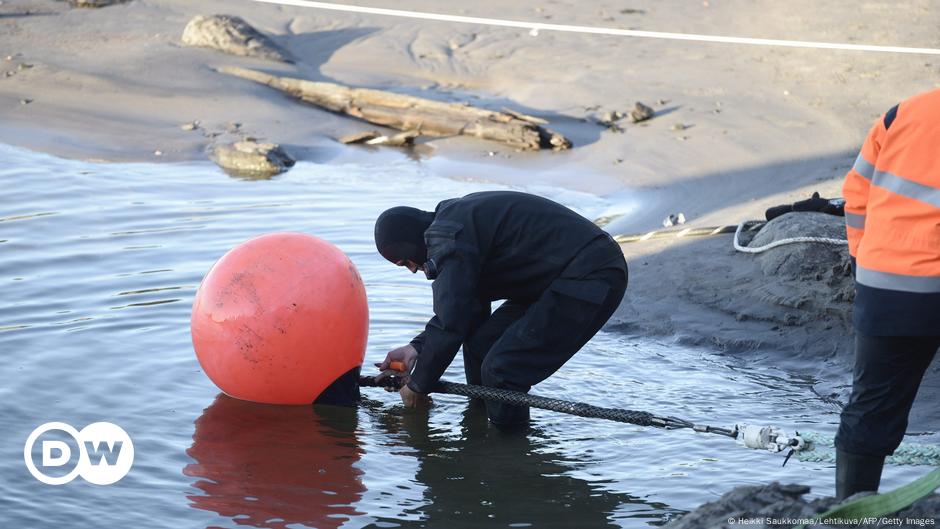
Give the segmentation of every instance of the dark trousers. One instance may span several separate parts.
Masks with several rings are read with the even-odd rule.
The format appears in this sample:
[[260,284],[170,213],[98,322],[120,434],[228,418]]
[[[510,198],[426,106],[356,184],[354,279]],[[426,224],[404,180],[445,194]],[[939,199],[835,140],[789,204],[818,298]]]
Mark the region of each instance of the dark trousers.
[[853,387],[850,400],[841,413],[841,421],[835,441],[837,448],[848,453],[865,456],[878,457],[892,454],[901,442],[908,424],[908,416],[923,376],[940,346],[940,336],[928,337],[874,337],[857,334]]
[[[601,269],[577,278],[561,277],[555,280],[536,301],[529,303],[508,300],[490,315],[482,318],[475,330],[462,345],[467,383],[527,392],[531,387],[553,374],[593,337],[618,307],[626,289],[627,273],[625,263],[618,266]],[[486,401],[488,417],[494,424],[509,426],[528,423],[528,408]]]

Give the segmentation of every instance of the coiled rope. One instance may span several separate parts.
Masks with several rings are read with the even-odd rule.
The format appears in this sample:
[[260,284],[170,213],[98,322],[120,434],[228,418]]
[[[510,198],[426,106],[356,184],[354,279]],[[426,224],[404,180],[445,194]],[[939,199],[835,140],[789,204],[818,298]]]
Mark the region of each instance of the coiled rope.
[[740,241],[740,235],[745,232],[757,232],[768,222],[757,220],[749,220],[739,224],[697,228],[686,228],[678,230],[657,230],[639,234],[621,234],[612,236],[615,241],[622,244],[657,239],[696,237],[711,236],[730,233],[734,233],[733,244],[735,250],[745,253],[757,254],[783,245],[799,243],[817,243],[839,245],[847,245],[847,239],[808,236],[794,237],[777,240],[765,245],[754,247],[743,245]]
[[745,225],[758,223],[761,227],[766,223],[762,221],[745,221],[737,226],[734,235],[733,243],[735,250],[746,253],[757,254],[781,246],[789,244],[802,243],[816,243],[840,245],[848,245],[847,239],[841,239],[822,237],[805,236],[780,239],[764,245],[755,247],[740,245],[739,236],[745,229]]

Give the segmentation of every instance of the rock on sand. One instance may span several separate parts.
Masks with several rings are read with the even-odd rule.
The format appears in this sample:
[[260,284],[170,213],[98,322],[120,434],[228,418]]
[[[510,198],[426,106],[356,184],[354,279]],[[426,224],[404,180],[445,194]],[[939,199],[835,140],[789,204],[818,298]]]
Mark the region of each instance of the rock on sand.
[[[780,528],[790,528],[794,524],[773,524],[774,519],[781,521],[786,518],[807,519],[815,518],[838,504],[834,497],[821,498],[808,502],[801,497],[811,490],[808,486],[794,485],[782,485],[777,482],[762,486],[738,486],[715,501],[707,503],[665,526],[666,529],[736,529],[743,526],[759,529]],[[892,518],[931,521],[940,509],[940,495],[933,494],[916,502],[908,508],[893,515],[879,517],[879,523],[870,525],[866,524],[851,527],[877,528],[884,527],[915,527],[916,525],[890,523]],[[807,526],[818,529],[831,529],[830,525],[821,524]],[[860,493],[849,500],[869,494]],[[889,522],[882,525],[882,519]]]
[[211,151],[211,159],[227,172],[234,175],[256,178],[267,178],[285,171],[294,165],[295,161],[279,145],[268,143],[259,143],[252,140],[246,140],[228,144],[222,144],[214,146]]
[[200,15],[193,18],[185,27],[181,40],[184,45],[188,46],[212,48],[227,53],[240,56],[254,57],[283,62],[292,62],[286,52],[280,48],[268,37],[251,26],[240,17],[228,15]]
[[[783,246],[758,254],[763,272],[767,275],[782,275],[795,278],[814,278],[818,271],[849,263],[848,245],[840,245],[817,243],[801,243]],[[786,213],[768,222],[752,239],[748,246],[762,246],[778,240],[801,237],[817,237],[842,240],[846,239],[844,218],[823,213],[811,212]]]
[[[824,305],[831,301],[851,301],[854,297],[854,283],[851,275],[850,260],[847,245],[808,242],[784,245],[756,255],[762,271],[766,276],[773,276],[792,283],[794,287],[798,284],[824,284],[808,292],[819,299],[820,304]],[[819,212],[798,212],[785,214],[770,221],[756,234],[748,245],[754,247],[766,245],[778,240],[801,237],[813,237],[842,240],[846,239],[844,223],[844,218]]]

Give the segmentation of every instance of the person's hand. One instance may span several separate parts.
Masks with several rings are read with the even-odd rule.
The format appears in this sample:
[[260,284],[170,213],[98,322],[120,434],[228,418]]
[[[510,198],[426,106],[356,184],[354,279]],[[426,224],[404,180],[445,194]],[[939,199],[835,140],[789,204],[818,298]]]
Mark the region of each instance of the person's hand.
[[406,385],[402,387],[399,392],[404,406],[407,408],[426,409],[430,407],[431,403],[431,399],[429,395],[422,394],[412,391],[407,385],[407,380]]
[[[431,401],[430,396],[417,393],[410,389],[407,385],[410,380],[410,374],[413,370],[416,363],[418,354],[415,348],[411,344],[397,348],[389,352],[383,362],[374,364],[383,371],[376,378],[376,382],[390,376],[398,376],[402,378],[403,387],[399,391],[404,407],[421,409],[430,407]],[[400,362],[404,367],[406,371],[400,371],[396,369],[392,369],[392,362]]]
[[[383,362],[374,364],[382,371],[376,378],[376,381],[380,381],[390,376],[404,376],[408,375],[413,371],[417,358],[418,354],[415,348],[411,344],[397,348],[389,352]],[[399,362],[405,367],[405,371],[399,371],[392,368],[392,362]]]

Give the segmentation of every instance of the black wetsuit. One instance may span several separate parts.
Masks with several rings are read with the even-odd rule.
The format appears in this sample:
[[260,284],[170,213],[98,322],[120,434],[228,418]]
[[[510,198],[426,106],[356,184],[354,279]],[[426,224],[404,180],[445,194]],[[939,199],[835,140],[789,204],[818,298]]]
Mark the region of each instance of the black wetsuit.
[[[554,373],[600,329],[620,303],[627,284],[627,268],[620,246],[605,232],[585,218],[558,203],[533,195],[515,192],[481,192],[442,202],[437,206],[433,222],[424,234],[429,256],[426,268],[433,282],[434,315],[423,332],[411,342],[420,353],[409,387],[420,393],[430,393],[463,344],[465,369],[468,383],[525,391]],[[490,417],[495,423],[517,423],[527,419],[528,409],[487,403]],[[492,313],[491,301],[507,300]]]

